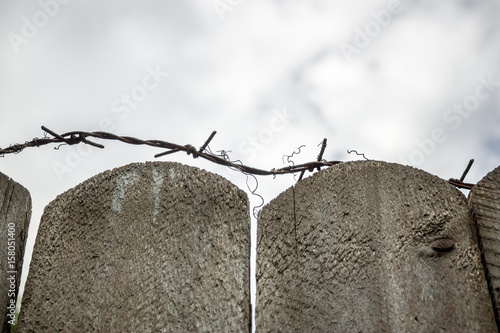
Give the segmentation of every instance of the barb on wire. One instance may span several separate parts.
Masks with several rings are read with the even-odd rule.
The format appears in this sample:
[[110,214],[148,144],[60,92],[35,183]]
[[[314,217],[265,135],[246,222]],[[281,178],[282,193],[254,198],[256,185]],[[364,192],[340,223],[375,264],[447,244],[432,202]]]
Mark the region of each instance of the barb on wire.
[[[317,146],[321,145],[321,149],[319,154],[317,158],[317,161],[320,162],[323,160],[323,155],[325,150],[327,146],[327,138],[323,138],[325,139]],[[320,167],[317,167],[317,171],[320,171]]]
[[199,154],[203,153],[203,152],[207,147],[213,138],[216,134],[218,132],[214,131],[213,131],[207,140],[199,150],[198,152]]
[[[321,141],[318,146],[321,146],[321,149],[319,154],[317,158],[317,162],[320,163],[325,162],[327,161],[323,159],[323,155],[327,146],[327,140],[326,138]],[[306,171],[306,169],[303,169],[300,174],[298,181],[301,181]],[[314,170],[314,168],[308,168],[307,170],[311,172],[315,171]],[[319,165],[316,167],[317,171],[320,171],[321,165]]]
[[471,167],[474,162],[474,159],[471,159],[468,164],[465,170],[460,179],[460,180],[462,183],[465,178]]
[[347,150],[347,153],[350,154],[354,152],[356,155],[361,156],[366,160],[369,160],[365,155],[364,153],[359,153],[355,150]]
[[48,133],[60,140],[66,143],[66,144],[71,145],[72,143],[68,140],[61,136],[50,130],[44,126],[41,126],[42,130],[44,130],[44,132]]
[[449,183],[454,186],[458,188],[466,189],[471,190],[474,186],[475,184],[461,182],[460,180],[456,179],[449,179],[448,182]]
[[451,184],[457,187],[458,188],[469,189],[470,191],[474,185],[475,184],[465,183],[463,182],[472,165],[474,161],[474,159],[471,159],[468,164],[460,179],[457,179],[451,178],[447,181]]

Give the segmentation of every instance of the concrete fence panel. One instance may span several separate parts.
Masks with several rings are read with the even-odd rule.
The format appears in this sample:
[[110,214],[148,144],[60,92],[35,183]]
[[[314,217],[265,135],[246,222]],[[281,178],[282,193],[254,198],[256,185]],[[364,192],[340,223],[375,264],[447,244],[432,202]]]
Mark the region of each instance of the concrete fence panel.
[[469,202],[478,229],[479,243],[482,248],[483,258],[485,266],[487,279],[489,284],[490,292],[494,306],[497,322],[500,315],[499,309],[500,305],[500,167],[497,167],[474,186],[469,195]]
[[1,332],[10,332],[10,324],[14,324],[16,302],[21,274],[25,243],[28,231],[31,214],[31,197],[29,191],[5,175],[0,172],[0,243],[1,247],[0,264],[0,314]]
[[330,168],[301,181],[275,199],[262,210],[258,220],[257,289],[257,332],[497,332],[474,226],[465,196],[442,179],[417,169],[396,164],[374,161],[347,162]]
[[158,163],[133,164],[99,174],[61,195],[46,207],[40,224],[23,301],[18,332],[189,332],[248,332],[249,316],[249,210],[247,195],[223,178],[196,168],[173,163]]

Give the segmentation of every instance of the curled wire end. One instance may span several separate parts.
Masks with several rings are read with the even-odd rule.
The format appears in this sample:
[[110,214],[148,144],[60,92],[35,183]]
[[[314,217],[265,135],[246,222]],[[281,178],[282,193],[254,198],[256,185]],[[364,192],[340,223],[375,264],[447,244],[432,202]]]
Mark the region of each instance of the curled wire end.
[[[292,158],[295,155],[297,155],[301,153],[301,149],[305,147],[306,147],[306,145],[302,145],[297,148],[297,151],[293,151],[291,155],[283,155],[282,158],[282,162],[285,163],[285,157],[286,159],[288,164],[293,167],[295,164]],[[296,174],[294,173],[292,173],[294,180],[297,181],[296,178]],[[275,178],[275,173],[274,176]]]
[[231,160],[230,159],[228,153],[232,152],[229,149],[228,151],[224,150],[217,150],[219,151],[215,151],[219,154],[219,156],[222,158],[227,161]]
[[63,143],[61,144],[56,147],[54,147],[54,150],[59,150],[61,146],[67,145],[65,144],[67,143]]
[[297,151],[293,151],[291,155],[283,155],[282,158],[282,162],[285,163],[285,157],[286,159],[288,164],[293,165],[294,165],[294,162],[290,159],[295,155],[297,155],[301,153],[301,149],[305,147],[306,147],[306,145],[302,145],[297,148]]
[[[260,209],[264,205],[265,201],[264,199],[257,191],[259,187],[259,183],[257,177],[256,179],[255,175],[244,173],[246,176],[246,184],[248,189],[251,193],[251,194],[260,199],[260,204],[253,207],[252,212],[255,219],[258,220],[258,213]],[[254,179],[256,183],[255,187],[253,190],[250,186],[249,181],[250,177]]]
[[361,156],[366,160],[369,160],[365,155],[364,153],[359,153],[355,150],[347,150],[347,153],[350,154],[354,152],[356,155]]
[[[241,160],[231,160],[230,155],[229,157],[230,150],[219,150],[215,152],[217,152],[221,158],[230,164],[228,166],[231,170],[243,173],[246,178],[245,182],[248,189],[252,195],[260,199],[260,204],[253,207],[252,210],[252,214],[257,221],[258,219],[258,212],[260,208],[264,205],[265,201],[264,199],[257,191],[259,187],[259,183],[257,178],[254,174],[247,172],[237,166],[244,166]],[[253,190],[249,181],[252,177],[255,181],[255,188]],[[275,172],[275,168],[271,171]]]

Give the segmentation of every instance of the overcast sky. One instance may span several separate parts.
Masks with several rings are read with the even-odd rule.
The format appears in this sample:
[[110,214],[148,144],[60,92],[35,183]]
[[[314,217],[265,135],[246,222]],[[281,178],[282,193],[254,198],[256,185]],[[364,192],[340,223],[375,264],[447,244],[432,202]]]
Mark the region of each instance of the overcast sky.
[[[60,133],[74,130],[105,131],[147,139],[157,139],[200,147],[213,130],[219,131],[210,145],[211,149],[231,151],[229,156],[251,166],[269,169],[283,167],[282,156],[306,145],[292,160],[299,163],[315,160],[323,137],[329,139],[324,159],[346,161],[360,159],[346,149],[355,149],[369,158],[412,165],[444,178],[459,178],[471,158],[476,159],[466,181],[475,183],[500,164],[500,68],[499,1],[477,0],[325,1],[252,0],[112,1],[45,0],[25,2],[3,0],[0,4],[0,148],[44,136],[41,125]],[[59,194],[102,171],[134,162],[154,160],[155,149],[102,141],[106,149],[62,146],[58,151],[51,146],[27,149],[21,153],[0,158],[0,170],[27,188],[33,198],[33,220],[30,227],[30,248],[43,208]],[[248,192],[244,176],[202,160],[175,153],[160,159],[188,164],[220,174]],[[259,177],[259,193],[268,202],[295,182],[291,175],[276,177]],[[252,197],[252,205],[260,203]]]

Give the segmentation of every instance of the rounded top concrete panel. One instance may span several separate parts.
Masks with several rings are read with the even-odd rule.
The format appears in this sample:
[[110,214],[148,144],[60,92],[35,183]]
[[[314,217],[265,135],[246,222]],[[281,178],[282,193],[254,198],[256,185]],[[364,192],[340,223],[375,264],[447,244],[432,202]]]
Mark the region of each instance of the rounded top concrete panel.
[[396,164],[376,161],[356,161],[337,165],[317,173],[284,192],[263,209],[259,217],[258,234],[258,262],[257,329],[264,331],[279,327],[287,331],[310,331],[312,326],[318,331],[364,331],[368,332],[397,331],[428,332],[444,328],[457,331],[493,331],[495,326],[476,237],[465,196],[446,181],[421,170]]
[[193,167],[166,162],[132,164],[98,174],[59,196],[46,207],[39,228],[24,297],[19,332],[38,331],[65,331],[72,332],[107,331],[124,332],[141,331],[246,331],[249,320],[249,212],[247,195],[224,178]]

